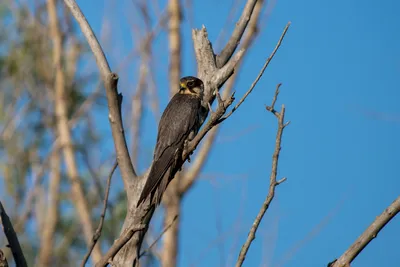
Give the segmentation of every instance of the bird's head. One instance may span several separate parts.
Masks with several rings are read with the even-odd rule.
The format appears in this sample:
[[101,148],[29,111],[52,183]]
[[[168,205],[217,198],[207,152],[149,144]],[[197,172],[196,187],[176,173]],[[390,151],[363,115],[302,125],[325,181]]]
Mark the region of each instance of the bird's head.
[[186,94],[195,96],[201,98],[203,97],[204,87],[204,86],[203,82],[199,79],[195,77],[191,76],[187,76],[180,79],[180,88],[179,93],[182,94]]

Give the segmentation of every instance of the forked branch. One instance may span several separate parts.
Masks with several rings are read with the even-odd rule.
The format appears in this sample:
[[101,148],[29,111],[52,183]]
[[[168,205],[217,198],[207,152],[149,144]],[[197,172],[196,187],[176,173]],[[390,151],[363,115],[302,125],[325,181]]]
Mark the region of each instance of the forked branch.
[[115,241],[113,245],[108,251],[105,255],[95,266],[98,267],[106,266],[119,251],[132,237],[136,232],[143,230],[147,227],[145,226],[147,225],[141,224],[140,225],[132,227],[126,231],[124,235],[122,235],[119,239]]
[[[103,266],[111,260],[114,264],[123,266],[128,265],[138,265],[138,257],[141,244],[154,210],[145,203],[136,209],[137,199],[146,178],[140,179],[133,179],[136,175],[128,153],[120,111],[120,105],[122,97],[117,90],[118,75],[112,73],[102,50],[90,26],[74,0],[64,0],[80,26],[95,56],[106,89],[109,111],[109,116],[118,163],[124,183],[128,201],[127,214],[120,237],[112,246],[106,254],[95,266]],[[198,76],[205,83],[205,92],[203,100],[203,106],[207,111],[203,112],[205,120],[208,112],[207,103],[212,103],[216,97],[218,101],[218,107],[215,112],[212,112],[209,120],[200,132],[189,145],[183,156],[185,160],[195,149],[207,132],[220,122],[227,109],[234,101],[233,94],[230,98],[222,100],[218,91],[232,74],[243,54],[243,49],[233,55],[246,27],[257,0],[248,0],[246,7],[230,41],[234,46],[227,45],[220,57],[224,64],[218,65],[210,42],[205,27],[199,30],[193,30],[192,35],[198,68]],[[250,90],[241,101],[245,100]],[[257,82],[255,81],[252,90]]]
[[259,226],[275,195],[275,187],[286,180],[286,178],[284,178],[277,180],[278,161],[281,148],[281,141],[284,128],[290,123],[288,122],[284,124],[285,108],[283,104],[280,112],[276,111],[274,107],[277,97],[278,97],[280,84],[278,84],[274,96],[271,106],[267,106],[266,109],[272,113],[277,118],[278,122],[278,128],[276,137],[275,148],[272,158],[272,167],[270,177],[270,182],[268,194],[258,214],[255,219],[249,232],[246,240],[241,249],[236,263],[236,267],[242,266],[248,251],[254,239]]
[[284,29],[282,34],[278,42],[273,51],[266,61],[264,65],[259,74],[248,90],[245,94],[230,112],[222,118],[221,119],[218,123],[222,122],[224,120],[233,114],[244,101],[250,93],[251,93],[255,86],[258,82],[274,56],[281,45],[282,42],[286,34],[286,33],[290,26],[291,22],[288,22],[288,23]]
[[222,100],[218,91],[219,90],[215,90],[215,94],[218,101],[218,106],[215,112],[211,112],[210,118],[203,127],[202,129],[190,143],[188,147],[188,150],[184,152],[183,157],[184,159],[195,150],[197,146],[204,137],[212,128],[220,123],[229,117],[234,111],[238,109],[241,104],[245,101],[248,96],[256,86],[263,74],[265,70],[274,56],[279,48],[290,26],[290,22],[289,21],[284,29],[280,38],[275,48],[271,54],[268,58],[254,81],[239,102],[228,114],[224,115],[228,107],[233,103],[234,99],[234,93],[226,100]]

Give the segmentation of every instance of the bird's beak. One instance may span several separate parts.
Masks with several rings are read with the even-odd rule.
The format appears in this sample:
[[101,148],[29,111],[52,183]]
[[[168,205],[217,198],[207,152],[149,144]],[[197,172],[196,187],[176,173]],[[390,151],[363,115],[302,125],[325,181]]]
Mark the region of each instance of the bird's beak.
[[186,88],[186,84],[184,83],[180,83],[180,88],[181,90],[185,90]]

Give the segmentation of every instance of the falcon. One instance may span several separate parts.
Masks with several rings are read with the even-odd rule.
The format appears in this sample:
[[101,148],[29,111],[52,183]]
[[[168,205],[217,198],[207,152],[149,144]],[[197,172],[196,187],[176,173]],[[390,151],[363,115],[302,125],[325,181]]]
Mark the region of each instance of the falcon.
[[182,154],[187,142],[194,138],[198,131],[201,125],[201,120],[200,113],[202,108],[201,103],[204,90],[204,84],[200,79],[190,76],[180,78],[180,90],[172,98],[163,113],[159,123],[157,141],[154,153],[153,162],[148,177],[138,201],[137,207],[150,196],[150,203],[157,205],[161,202],[162,196],[171,180],[173,179],[175,174],[181,167],[183,163]]

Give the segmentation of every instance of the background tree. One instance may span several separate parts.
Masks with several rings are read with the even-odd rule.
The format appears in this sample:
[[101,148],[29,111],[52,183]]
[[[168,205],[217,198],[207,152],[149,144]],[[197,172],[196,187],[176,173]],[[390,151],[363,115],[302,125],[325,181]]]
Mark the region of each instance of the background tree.
[[[251,6],[251,14],[246,29],[236,52],[245,49],[232,75],[220,92],[224,100],[237,90],[235,106],[258,74],[288,20],[293,20],[295,25],[267,73],[241,107],[232,117],[210,130],[192,157],[169,188],[162,205],[154,214],[142,247],[146,256],[140,259],[146,265],[181,266],[202,265],[234,265],[251,226],[273,182],[282,176],[268,178],[270,156],[274,150],[276,132],[268,111],[263,110],[265,104],[270,105],[276,83],[284,82],[280,99],[288,106],[288,116],[293,122],[284,136],[280,171],[289,179],[278,192],[278,198],[262,224],[245,261],[250,266],[261,264],[276,266],[325,265],[340,255],[397,196],[398,170],[393,160],[397,145],[395,135],[397,94],[392,85],[396,80],[394,63],[398,55],[393,48],[399,41],[390,22],[397,3],[382,5],[377,9],[364,3],[362,10],[349,5],[339,9],[342,4],[293,3],[289,6],[279,1],[226,1],[212,6],[194,1],[122,1],[78,2],[96,34],[112,68],[120,77],[119,90],[123,95],[122,116],[133,166],[141,177],[151,162],[158,119],[176,85],[177,77],[196,74],[196,68],[191,29],[205,24],[217,58],[217,68],[227,63],[233,51],[223,49],[238,32],[233,30],[245,8]],[[116,156],[109,126],[106,94],[90,48],[70,12],[61,1],[7,1],[1,2],[0,45],[0,184],[1,200],[13,223],[29,266],[77,266],[86,253],[102,213],[106,184]],[[102,234],[91,254],[89,264],[99,261],[119,235],[126,214],[130,214],[126,195],[119,171],[113,177]],[[354,261],[362,267],[372,263],[397,266],[390,233],[397,231],[398,224],[394,223]],[[380,218],[386,221],[395,216],[399,209],[398,200]],[[12,257],[5,237],[0,235],[0,248],[11,263]],[[379,58],[369,52],[383,47],[373,39],[391,43]],[[380,23],[367,28],[371,17],[379,18]],[[279,99],[275,111],[281,112]],[[199,30],[196,36],[205,41]],[[341,257],[335,265],[344,263]],[[376,231],[366,232],[375,237]]]

